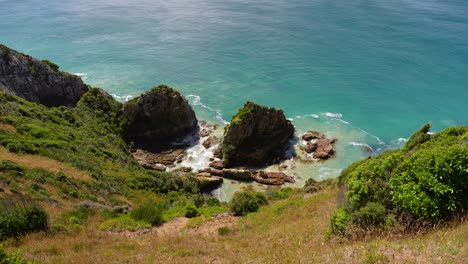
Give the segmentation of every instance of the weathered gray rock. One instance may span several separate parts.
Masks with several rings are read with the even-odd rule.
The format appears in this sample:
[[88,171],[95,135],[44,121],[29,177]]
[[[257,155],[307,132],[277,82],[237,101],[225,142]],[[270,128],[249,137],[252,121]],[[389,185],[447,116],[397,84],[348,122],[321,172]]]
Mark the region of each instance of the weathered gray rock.
[[0,45],[0,90],[6,93],[15,95],[23,98],[29,101],[42,104],[50,107],[55,106],[66,106],[71,107],[76,105],[82,95],[89,90],[88,86],[84,84],[79,76],[59,71],[58,66],[48,61],[41,61],[11,49],[3,45]]
[[286,119],[282,110],[267,107],[258,105],[252,102],[247,102],[233,118],[230,124],[226,129],[222,146],[223,158],[227,167],[242,165],[265,165],[282,156],[283,149],[294,134],[294,127],[289,120]]
[[165,85],[159,85],[144,94],[125,103],[123,109],[123,113],[128,121],[128,126],[126,132],[127,139],[139,143],[146,145],[156,143],[166,143],[185,136],[195,131],[198,126],[198,121],[192,108],[184,97],[177,90]]

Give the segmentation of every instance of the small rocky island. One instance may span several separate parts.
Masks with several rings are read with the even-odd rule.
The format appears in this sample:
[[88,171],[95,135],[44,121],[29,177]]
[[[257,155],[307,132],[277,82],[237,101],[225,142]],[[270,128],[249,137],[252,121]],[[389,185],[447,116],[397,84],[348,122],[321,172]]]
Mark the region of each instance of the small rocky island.
[[222,146],[222,150],[225,166],[229,167],[238,166],[263,166],[273,162],[277,163],[282,157],[286,146],[288,142],[294,135],[294,127],[289,120],[286,119],[282,110],[259,105],[252,102],[247,102],[232,119],[230,123],[226,128]]

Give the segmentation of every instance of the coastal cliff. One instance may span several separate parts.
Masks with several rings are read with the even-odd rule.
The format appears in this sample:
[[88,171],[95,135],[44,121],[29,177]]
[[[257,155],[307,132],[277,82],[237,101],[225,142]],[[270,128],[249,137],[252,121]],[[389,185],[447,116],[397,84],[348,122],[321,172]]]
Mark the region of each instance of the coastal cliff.
[[59,66],[46,60],[42,61],[9,48],[0,44],[0,91],[21,97],[29,101],[42,104],[50,107],[63,105],[70,107],[74,107],[83,94],[89,90],[88,86],[84,84],[79,76],[59,71]]

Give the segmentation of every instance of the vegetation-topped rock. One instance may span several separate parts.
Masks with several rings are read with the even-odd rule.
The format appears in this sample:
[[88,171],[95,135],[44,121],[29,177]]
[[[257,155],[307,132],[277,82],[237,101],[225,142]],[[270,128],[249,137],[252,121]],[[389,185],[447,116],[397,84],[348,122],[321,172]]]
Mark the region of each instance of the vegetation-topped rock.
[[0,45],[0,90],[10,94],[13,94],[32,102],[39,103],[50,107],[63,105],[70,107],[74,106],[79,100],[82,95],[88,91],[88,86],[84,84],[79,76],[59,71],[59,66],[46,60],[41,61],[11,49],[3,45]]
[[229,126],[226,128],[223,143],[222,150],[226,166],[247,165],[264,165],[272,161],[276,158],[280,157],[285,146],[294,133],[294,127],[289,120],[286,119],[282,110],[258,105],[252,102],[247,102],[233,118]]
[[192,108],[187,101],[177,90],[165,85],[159,85],[144,94],[125,103],[123,109],[123,113],[128,121],[128,126],[126,132],[127,139],[137,143],[150,144],[167,143],[176,139],[187,135],[197,129],[198,125],[198,121]]

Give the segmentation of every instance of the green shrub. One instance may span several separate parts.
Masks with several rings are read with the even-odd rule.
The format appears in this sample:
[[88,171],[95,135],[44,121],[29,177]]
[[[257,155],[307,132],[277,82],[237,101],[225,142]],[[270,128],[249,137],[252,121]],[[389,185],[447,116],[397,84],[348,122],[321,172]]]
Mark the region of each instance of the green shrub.
[[373,202],[369,202],[357,212],[357,219],[360,225],[365,228],[367,227],[374,226],[379,226],[384,225],[386,220],[386,216],[385,207],[382,205],[378,203]]
[[233,197],[230,203],[230,208],[233,213],[238,216],[243,216],[249,213],[258,211],[261,206],[267,204],[267,199],[264,193],[256,192],[242,191],[244,192],[236,192]]
[[194,207],[193,206],[189,206],[186,208],[185,217],[192,218],[196,217],[200,215],[199,211]]
[[430,140],[431,136],[428,133],[431,127],[431,123],[426,123],[412,135],[409,139],[405,144],[402,149],[405,153],[413,149],[423,143],[429,140]]
[[223,227],[218,228],[218,234],[222,236],[224,236],[230,233],[232,231],[229,229],[230,228],[225,226]]
[[56,64],[48,60],[42,60],[42,63],[46,64],[46,65],[54,71],[57,72],[59,69],[59,65]]
[[0,240],[4,240],[8,238],[17,238],[23,235],[30,233],[41,231],[48,231],[48,217],[44,210],[36,205],[25,207],[21,207],[17,206],[14,210],[3,210],[0,214]]
[[206,205],[210,207],[213,206],[220,206],[221,204],[219,200],[217,198],[211,197],[212,198],[208,198],[206,201]]
[[110,219],[104,222],[100,225],[99,229],[103,231],[112,231],[116,232],[128,230],[131,231],[135,231],[141,229],[147,228],[151,228],[151,224],[148,223],[143,221],[138,221],[134,219],[129,215],[120,215],[119,217]]
[[133,210],[130,212],[130,216],[134,219],[138,221],[142,221],[150,224],[154,226],[159,225],[163,223],[163,217],[162,219],[163,211],[163,207],[161,204],[157,203],[146,203]]
[[343,234],[348,224],[352,220],[352,216],[344,209],[346,208],[341,207],[334,212],[331,218],[330,226],[331,232],[331,233],[336,234]]
[[3,245],[0,244],[0,264],[35,264],[39,262],[31,261],[27,261],[23,258],[17,253],[14,253],[10,254],[6,253],[4,249],[3,250]]

